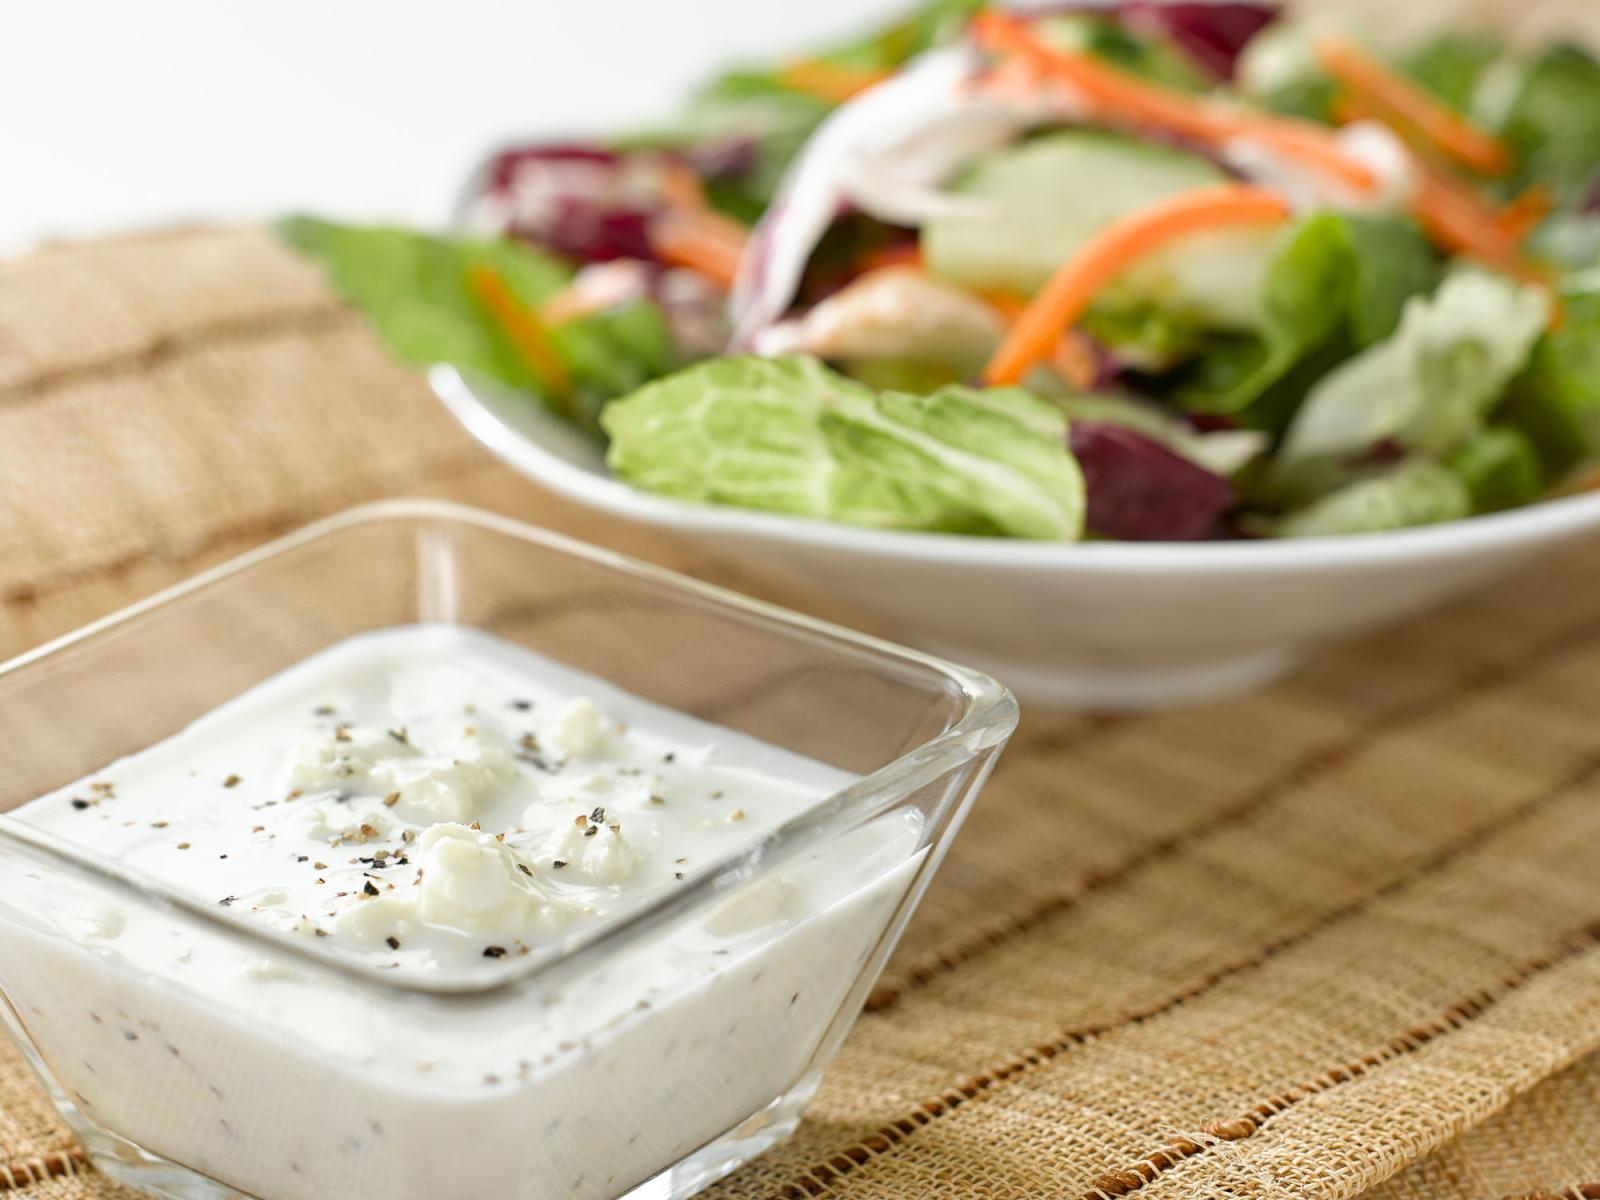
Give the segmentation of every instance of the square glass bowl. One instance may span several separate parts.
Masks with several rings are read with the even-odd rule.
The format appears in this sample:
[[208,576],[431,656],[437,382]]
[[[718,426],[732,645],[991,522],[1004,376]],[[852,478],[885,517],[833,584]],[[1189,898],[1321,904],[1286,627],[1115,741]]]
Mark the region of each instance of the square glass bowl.
[[[0,667],[0,929],[0,1013],[71,1127],[104,1172],[150,1194],[168,1197],[348,1198],[669,1200],[691,1194],[790,1133],[1017,719],[1011,694],[989,678],[494,516],[440,503],[395,502],[358,509],[296,534]],[[549,957],[507,961],[503,973],[403,980],[311,940],[298,940],[90,853],[9,814],[22,805],[173,735],[217,705],[336,642],[369,631],[421,623],[458,624],[517,643],[644,698],[846,771],[853,782],[755,844]],[[715,937],[718,906],[775,886],[807,897],[804,907],[750,937]],[[671,961],[670,988],[636,1004],[631,993]],[[419,1046],[446,1047],[435,1070],[418,1069]],[[200,959],[206,972],[172,969]]]

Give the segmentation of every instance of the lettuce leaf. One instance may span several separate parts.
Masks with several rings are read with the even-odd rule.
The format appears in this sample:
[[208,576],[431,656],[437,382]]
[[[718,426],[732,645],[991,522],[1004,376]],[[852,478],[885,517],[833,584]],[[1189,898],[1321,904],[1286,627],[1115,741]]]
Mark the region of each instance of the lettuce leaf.
[[571,273],[564,264],[526,245],[504,240],[438,238],[398,228],[348,226],[306,216],[292,216],[278,223],[279,235],[322,266],[336,289],[366,314],[387,347],[398,358],[418,366],[446,363],[486,375],[519,388],[533,388],[536,379],[508,342],[485,319],[464,284],[465,273],[479,263],[492,267],[524,303],[536,304],[565,284]]
[[1413,460],[1384,473],[1345,485],[1302,509],[1284,516],[1270,530],[1279,537],[1334,536],[1387,531],[1454,520],[1471,514],[1473,505],[1467,486],[1449,469],[1425,460]]
[[1586,201],[1600,174],[1600,62],[1575,44],[1558,44],[1547,49],[1527,67],[1499,130],[1520,155],[1519,183],[1540,181],[1570,203]]
[[[369,318],[382,341],[397,358],[420,367],[443,362],[537,394],[541,382],[492,320],[482,311],[464,283],[468,269],[479,264],[491,266],[524,303],[533,306],[565,285],[572,273],[565,264],[517,241],[438,237],[395,228],[347,226],[301,215],[280,221],[278,231],[291,244],[320,263],[337,289]],[[594,428],[601,401],[633,389],[680,364],[663,312],[649,299],[638,299],[564,323],[550,331],[551,342],[570,372],[576,393],[563,404],[561,413],[580,427]]]
[[1457,111],[1466,114],[1472,110],[1476,91],[1483,74],[1504,53],[1504,46],[1482,34],[1450,32],[1435,37],[1410,50],[1401,65],[1414,79]]
[[1406,305],[1398,328],[1389,338],[1374,344],[1324,377],[1311,391],[1289,427],[1277,458],[1280,471],[1310,458],[1356,454],[1391,439],[1408,448],[1432,454],[1447,453],[1479,428],[1513,376],[1522,369],[1549,316],[1548,300],[1540,290],[1474,269],[1461,269],[1449,276],[1432,297],[1413,297]]
[[1066,420],[1052,405],[1020,389],[945,388],[928,395],[874,391],[808,358],[735,357],[708,361],[659,380],[607,405],[600,420],[611,439],[607,462],[619,477],[643,489],[685,500],[730,505],[881,528],[995,534],[1038,539],[1074,540],[1083,534],[1084,480],[1066,445]]
[[1211,473],[1225,478],[1233,476],[1267,450],[1269,438],[1259,431],[1238,429],[1198,430],[1179,416],[1157,405],[1110,393],[1052,396],[1052,401],[1075,427],[1084,422],[1117,426],[1134,432],[1166,448]]
[[1502,419],[1522,430],[1532,441],[1548,474],[1559,476],[1600,451],[1600,269],[1569,276],[1560,292],[1563,319],[1559,326],[1546,332],[1535,347],[1527,369],[1513,382]]
[[1191,410],[1214,413],[1238,413],[1259,399],[1311,351],[1337,338],[1357,350],[1391,334],[1407,298],[1431,287],[1437,278],[1437,259],[1419,229],[1410,220],[1348,216],[1325,211],[1299,220],[1276,246],[1267,271],[1261,304],[1261,331],[1257,337],[1221,341],[1186,368],[1174,396],[1178,402]]
[[1544,482],[1538,453],[1529,437],[1518,429],[1506,426],[1492,426],[1474,435],[1449,457],[1446,464],[1466,486],[1475,512],[1492,512],[1527,504],[1536,499],[1543,488]]

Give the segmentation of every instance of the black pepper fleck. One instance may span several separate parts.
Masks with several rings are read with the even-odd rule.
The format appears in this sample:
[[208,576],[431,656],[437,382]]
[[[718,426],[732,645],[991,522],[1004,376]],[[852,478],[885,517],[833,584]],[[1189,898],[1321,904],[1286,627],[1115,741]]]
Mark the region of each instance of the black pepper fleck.
[[392,935],[386,938],[386,944],[393,950],[399,950],[401,944],[397,937]]
[[508,952],[503,946],[492,945],[485,948],[483,952],[483,957],[490,958],[500,958],[505,956]]
[[75,798],[70,802],[73,808],[79,810],[86,810],[91,806],[90,801],[80,798]]
[[369,896],[376,896],[380,894],[378,888],[369,880],[363,885],[363,893]]

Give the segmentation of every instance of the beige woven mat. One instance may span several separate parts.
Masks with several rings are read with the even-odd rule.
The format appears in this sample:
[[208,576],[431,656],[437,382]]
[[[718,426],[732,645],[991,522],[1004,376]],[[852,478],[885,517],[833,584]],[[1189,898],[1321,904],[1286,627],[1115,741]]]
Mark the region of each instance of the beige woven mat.
[[[798,1137],[712,1191],[717,1198],[1172,1197],[1492,1197],[1529,1192],[1600,1195],[1600,1062],[1600,952],[1600,545],[1567,554],[1445,613],[1326,655],[1276,691],[1207,710],[1115,720],[1030,713]],[[0,656],[7,656],[303,522],[353,502],[394,494],[445,495],[509,512],[752,590],[760,583],[651,535],[583,515],[495,465],[457,430],[418,379],[394,366],[310,270],[257,230],[175,233],[48,250],[0,266]],[[17,1057],[0,1052],[0,1186],[40,1199],[120,1194],[86,1168]]]

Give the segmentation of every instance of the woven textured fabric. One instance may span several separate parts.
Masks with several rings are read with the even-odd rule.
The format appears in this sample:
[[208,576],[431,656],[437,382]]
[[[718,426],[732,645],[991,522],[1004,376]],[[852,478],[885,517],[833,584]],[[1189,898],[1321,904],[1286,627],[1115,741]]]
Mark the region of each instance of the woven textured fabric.
[[[1567,552],[1442,614],[1328,653],[1273,691],[1212,708],[1118,719],[1030,713],[796,1137],[712,1190],[722,1200],[786,1197],[1275,1197],[1486,1198],[1600,1193],[1600,1016],[1600,889],[1588,850],[1600,835],[1600,545]],[[497,509],[754,592],[762,583],[689,549],[572,508],[492,463],[454,425],[416,377],[393,365],[311,271],[258,230],[184,232],[55,249],[0,265],[0,653],[6,657],[268,538],[351,503],[388,495],[441,495]],[[23,1063],[0,1051],[0,1186],[37,1200],[125,1195],[86,1166]]]

